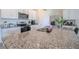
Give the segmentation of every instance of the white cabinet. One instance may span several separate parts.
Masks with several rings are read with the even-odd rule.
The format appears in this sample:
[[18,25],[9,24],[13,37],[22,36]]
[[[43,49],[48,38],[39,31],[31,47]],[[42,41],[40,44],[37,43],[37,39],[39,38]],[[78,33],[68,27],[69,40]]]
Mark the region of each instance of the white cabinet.
[[14,34],[19,33],[20,33],[20,27],[15,27],[13,28],[8,28],[2,29],[2,36],[3,38],[8,36],[12,34],[10,33],[16,33]]
[[18,18],[18,10],[16,9],[1,9],[1,17],[4,18]]
[[29,14],[29,9],[18,9],[18,12],[22,13]]
[[63,18],[66,19],[70,19],[70,15],[69,10],[65,9],[63,11]]
[[0,27],[0,43],[2,42],[1,38],[2,39],[1,33],[2,35],[1,29]]
[[79,9],[64,9],[63,11],[63,15],[64,19],[79,19]]
[[31,10],[30,8],[29,13],[29,19],[37,20],[35,19],[37,19],[37,15],[35,10]]

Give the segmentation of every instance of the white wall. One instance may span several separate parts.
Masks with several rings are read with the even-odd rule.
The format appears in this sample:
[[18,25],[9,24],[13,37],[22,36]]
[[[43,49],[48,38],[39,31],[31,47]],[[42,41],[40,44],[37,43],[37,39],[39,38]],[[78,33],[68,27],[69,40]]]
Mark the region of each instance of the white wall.
[[63,10],[61,9],[51,9],[51,13],[49,14],[59,16],[63,16]]
[[50,24],[49,16],[50,16],[48,12],[48,10],[44,10],[41,9],[37,10],[37,12],[38,18],[37,16],[38,20],[38,23],[40,28],[47,26],[51,25]]
[[50,21],[56,20],[55,19],[56,17],[63,16],[63,10],[61,9],[49,9],[48,11],[50,15]]

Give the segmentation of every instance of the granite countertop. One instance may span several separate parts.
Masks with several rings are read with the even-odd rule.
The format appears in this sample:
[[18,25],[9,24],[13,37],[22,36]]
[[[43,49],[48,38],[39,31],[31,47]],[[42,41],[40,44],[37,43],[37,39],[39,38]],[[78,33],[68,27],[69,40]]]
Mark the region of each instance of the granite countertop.
[[8,48],[15,48],[13,49],[19,48],[24,49],[25,48],[30,49],[28,48],[33,49],[53,49],[57,48],[62,49],[66,49],[64,48],[68,49],[71,48],[69,49],[74,48],[79,48],[79,41],[76,36],[74,32],[74,31],[67,30],[63,29],[53,28],[52,32],[50,33],[43,32],[35,30],[32,30],[28,32],[21,33],[17,34],[19,33],[13,34],[12,32],[11,35],[7,37],[3,38],[5,39],[4,43],[7,49]]

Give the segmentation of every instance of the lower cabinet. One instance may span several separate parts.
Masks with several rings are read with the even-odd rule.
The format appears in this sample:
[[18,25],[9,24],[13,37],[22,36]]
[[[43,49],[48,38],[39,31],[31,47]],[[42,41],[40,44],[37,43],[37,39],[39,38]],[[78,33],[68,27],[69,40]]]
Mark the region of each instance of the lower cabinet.
[[2,29],[2,38],[4,38],[12,34],[12,33],[17,34],[15,33],[20,33],[20,27],[16,27],[14,28],[8,28]]

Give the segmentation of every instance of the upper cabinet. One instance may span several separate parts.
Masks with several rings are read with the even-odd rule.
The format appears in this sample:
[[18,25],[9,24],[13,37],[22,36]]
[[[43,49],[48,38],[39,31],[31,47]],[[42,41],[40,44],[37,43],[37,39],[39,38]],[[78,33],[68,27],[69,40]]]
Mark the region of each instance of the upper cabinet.
[[20,18],[26,18],[24,17],[28,15],[28,19],[33,19],[33,20],[37,19],[36,12],[35,10],[31,9],[1,9],[1,13],[0,13],[2,18],[18,18],[20,13],[21,16],[24,16]]
[[4,18],[18,18],[18,14],[20,13],[25,14],[29,14],[28,8],[27,10],[25,9],[1,9],[1,17]]
[[29,9],[18,9],[18,12],[22,13],[29,14]]
[[64,9],[63,11],[63,15],[64,19],[79,19],[79,9]]
[[64,9],[63,12],[63,18],[66,19],[71,20],[75,20],[77,26],[79,27],[79,9]]
[[28,19],[29,18],[28,9],[27,10],[25,9],[18,9],[18,18],[21,19]]
[[24,14],[28,15],[28,19],[36,20],[37,16],[36,14],[36,10],[32,9],[18,9],[18,11],[20,14]]
[[37,20],[35,19],[37,19],[37,15],[36,10],[30,9],[29,10],[29,19]]
[[16,9],[1,9],[1,17],[4,18],[18,18],[18,10]]

